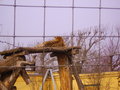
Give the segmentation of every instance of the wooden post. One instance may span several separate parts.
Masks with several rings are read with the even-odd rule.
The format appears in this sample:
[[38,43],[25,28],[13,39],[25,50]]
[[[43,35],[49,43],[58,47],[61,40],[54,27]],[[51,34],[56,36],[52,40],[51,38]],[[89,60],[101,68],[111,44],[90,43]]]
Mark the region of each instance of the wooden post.
[[60,79],[61,89],[59,90],[72,90],[72,74],[70,72],[70,67],[68,66],[69,64],[68,57],[64,54],[59,54],[57,55],[58,61],[59,66],[60,64],[59,71]]
[[72,52],[67,54],[68,58],[69,61],[72,66],[71,68],[70,66],[71,72],[74,76],[76,80],[78,87],[79,90],[84,90],[84,86],[81,79],[80,80],[79,74],[75,65],[75,64],[72,59],[72,55],[78,54],[79,53],[77,49],[75,49],[71,51]]
[[81,79],[80,78],[79,73],[78,73],[75,65],[73,64],[72,68],[73,74],[76,80],[78,87],[79,90],[84,90],[84,86]]

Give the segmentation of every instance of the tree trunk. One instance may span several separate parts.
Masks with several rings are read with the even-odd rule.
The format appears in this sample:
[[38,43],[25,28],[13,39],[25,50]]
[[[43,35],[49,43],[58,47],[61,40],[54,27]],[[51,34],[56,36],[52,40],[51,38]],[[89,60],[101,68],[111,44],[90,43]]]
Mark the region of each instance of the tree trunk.
[[67,56],[64,54],[59,54],[57,55],[58,61],[59,66],[60,64],[59,69],[60,80],[61,86],[61,90],[72,90],[72,74],[70,73],[70,69],[69,65],[68,67],[69,63]]
[[[79,90],[84,90],[84,86],[81,79],[80,78],[77,68],[75,64],[72,59],[72,55],[74,54],[74,55],[78,53],[78,51],[76,50],[72,50],[72,53],[68,54],[67,55],[69,62],[70,65],[72,65],[72,67],[70,67],[71,71],[71,72],[74,76],[76,80],[78,87]],[[73,54],[73,52],[74,52],[74,53]]]

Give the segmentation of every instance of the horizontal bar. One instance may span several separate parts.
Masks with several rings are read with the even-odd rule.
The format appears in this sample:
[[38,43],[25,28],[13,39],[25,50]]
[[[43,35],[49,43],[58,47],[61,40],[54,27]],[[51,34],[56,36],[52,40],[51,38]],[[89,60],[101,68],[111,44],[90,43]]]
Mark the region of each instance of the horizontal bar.
[[[19,67],[28,68],[32,67],[30,68],[40,67],[45,67],[49,68],[60,67],[66,66],[73,67],[74,65],[44,65],[32,66],[27,66],[29,65],[25,66],[19,66]],[[82,65],[83,66],[112,66],[110,65],[94,65],[90,64],[92,65]],[[1,68],[14,67],[18,67],[18,66],[1,66],[0,67]],[[81,65],[76,65],[74,66],[76,67],[80,67]]]
[[[18,35],[13,36],[15,35],[0,35],[0,37],[51,37],[60,36],[58,35],[53,35],[49,36],[51,35],[41,36],[29,36],[25,35],[27,36],[23,35],[24,36]],[[113,35],[103,35],[101,36],[98,35],[94,36],[95,37],[120,37],[120,36],[116,35],[117,36]],[[68,35],[60,35],[63,37],[80,37],[77,35],[72,35],[74,36]],[[93,37],[92,35],[89,36],[85,35],[81,37]],[[99,34],[99,33],[98,32],[98,34]]]
[[0,6],[4,6],[17,7],[34,7],[47,8],[75,8],[88,9],[120,9],[120,8],[114,7],[116,8],[112,7],[83,7],[73,6],[75,7],[71,6],[43,6],[45,5],[41,6],[37,6],[27,5],[12,5],[4,4],[0,4]]

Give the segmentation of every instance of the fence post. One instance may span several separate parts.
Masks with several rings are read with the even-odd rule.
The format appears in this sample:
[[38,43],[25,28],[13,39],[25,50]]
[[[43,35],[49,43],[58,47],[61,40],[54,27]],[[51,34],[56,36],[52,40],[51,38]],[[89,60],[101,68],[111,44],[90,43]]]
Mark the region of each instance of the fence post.
[[60,79],[61,89],[59,90],[72,90],[72,74],[70,72],[69,62],[67,56],[64,54],[58,54],[57,57],[58,59],[58,63],[60,67],[59,66],[59,71]]

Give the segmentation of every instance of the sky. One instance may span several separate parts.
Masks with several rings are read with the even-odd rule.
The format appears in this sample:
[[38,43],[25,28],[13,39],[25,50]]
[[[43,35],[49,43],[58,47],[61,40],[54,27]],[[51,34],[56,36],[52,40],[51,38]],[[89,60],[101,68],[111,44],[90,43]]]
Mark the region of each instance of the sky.
[[[44,9],[42,6],[43,6],[44,6],[44,0],[16,0],[16,5],[19,5],[16,7],[15,34],[15,42],[16,46],[31,46],[37,42],[40,42],[44,39],[41,37],[36,37],[45,35],[47,40],[51,39],[51,37],[50,38],[46,36],[55,36],[61,35],[60,36],[65,35],[63,36],[71,35],[69,34],[73,31],[76,32],[79,30],[84,30],[84,28],[88,28],[96,26],[99,26],[99,10],[100,0],[74,0],[74,10],[74,15],[73,12],[72,5],[73,0],[46,0],[46,6],[48,6]],[[14,0],[0,0],[0,41],[4,41],[9,43],[13,43],[14,27],[14,7],[12,6],[2,6],[3,4],[10,5],[14,5]],[[107,28],[106,31],[107,32],[114,31],[113,27],[119,27],[120,25],[120,8],[120,0],[101,0],[101,7],[102,7],[106,9],[101,9],[101,17],[100,22],[101,20],[101,26],[105,26]],[[7,47],[8,45],[5,43],[0,43],[0,50],[4,50],[3,46]],[[3,37],[1,36],[6,36],[8,35],[11,37]],[[55,6],[59,6],[59,8],[55,8]],[[29,7],[30,6],[36,6],[36,7]],[[23,36],[29,36],[27,37],[21,37]],[[22,7],[24,6],[29,6],[27,7]],[[40,6],[41,6],[41,7],[37,7],[38,6]],[[13,47],[11,46],[10,46],[11,48]],[[77,8],[80,7],[82,8]],[[35,37],[30,37],[33,36]],[[44,16],[45,13],[45,17]]]

